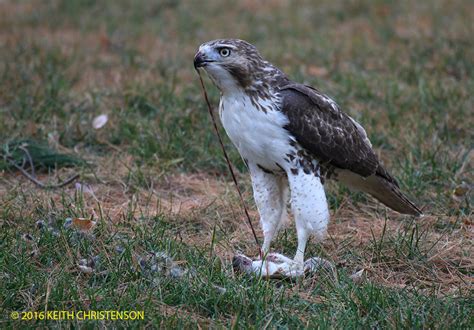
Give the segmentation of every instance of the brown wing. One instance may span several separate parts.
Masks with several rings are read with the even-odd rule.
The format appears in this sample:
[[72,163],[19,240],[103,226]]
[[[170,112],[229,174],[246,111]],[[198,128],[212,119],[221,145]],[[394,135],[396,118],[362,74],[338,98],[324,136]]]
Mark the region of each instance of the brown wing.
[[332,100],[315,89],[301,84],[293,83],[280,88],[280,93],[282,97],[282,111],[287,115],[289,122],[286,128],[296,139],[298,143],[310,152],[322,162],[326,162],[340,169],[346,169],[365,177],[375,174],[379,175],[398,186],[395,179],[382,168],[362,127],[346,114],[342,112]]
[[296,139],[298,143],[322,162],[326,162],[339,169],[348,170],[339,172],[339,178],[349,186],[368,193],[389,207],[401,213],[419,216],[423,213],[400,189],[397,182],[382,166],[372,148],[364,129],[348,115],[342,112],[332,100],[311,87],[299,84],[289,84],[279,90],[282,97],[282,112],[286,114],[289,120],[286,128]]

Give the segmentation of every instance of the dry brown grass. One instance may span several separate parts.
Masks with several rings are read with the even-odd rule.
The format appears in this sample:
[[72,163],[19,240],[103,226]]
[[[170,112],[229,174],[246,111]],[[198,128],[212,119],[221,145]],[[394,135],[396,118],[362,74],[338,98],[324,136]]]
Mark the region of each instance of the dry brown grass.
[[[474,224],[468,218],[460,221],[458,216],[442,216],[428,215],[417,221],[419,231],[424,233],[420,246],[425,250],[430,249],[422,263],[407,256],[400,255],[393,250],[393,244],[377,252],[373,240],[396,240],[397,233],[405,233],[408,227],[407,219],[375,202],[364,205],[355,205],[348,199],[333,213],[327,236],[321,247],[332,261],[349,272],[364,268],[369,280],[388,287],[403,288],[407,286],[430,289],[435,288],[441,294],[465,292],[473,288],[473,278],[469,275],[474,269]],[[228,263],[237,250],[252,255],[259,253],[245,220],[233,187],[230,182],[204,174],[175,174],[163,177],[152,183],[152,188],[135,188],[131,191],[123,179],[133,164],[130,158],[113,155],[102,159],[94,178],[88,175],[82,179],[83,188],[71,186],[62,192],[72,198],[79,190],[83,189],[82,209],[85,214],[106,219],[112,227],[132,212],[134,218],[147,218],[164,214],[175,227],[183,241],[204,249],[211,244],[213,230],[215,226],[225,229],[225,236],[214,251]],[[53,191],[41,190],[19,175],[11,176],[4,173],[0,193],[0,197],[3,201],[11,190],[27,191],[21,201],[16,199],[9,202],[17,204],[18,217],[33,216],[37,208],[60,209],[62,196]],[[251,214],[259,236],[263,235],[257,223],[258,214],[252,206]],[[453,231],[439,230],[440,226],[457,226]],[[360,257],[356,260],[347,258],[347,252]],[[66,177],[70,171],[64,171],[58,176]],[[294,231],[292,223],[287,230]],[[42,175],[40,179],[46,180],[48,176]],[[249,191],[246,199],[251,198]],[[248,181],[242,175],[241,180]]]

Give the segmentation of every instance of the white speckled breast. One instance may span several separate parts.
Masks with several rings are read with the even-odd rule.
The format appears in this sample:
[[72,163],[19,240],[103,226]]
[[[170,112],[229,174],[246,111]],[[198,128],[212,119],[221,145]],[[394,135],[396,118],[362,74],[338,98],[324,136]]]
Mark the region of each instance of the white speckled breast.
[[243,158],[250,162],[258,164],[269,170],[279,170],[277,163],[282,167],[286,169],[287,164],[284,158],[293,148],[290,144],[290,136],[287,130],[283,128],[289,121],[284,114],[277,110],[272,109],[271,104],[276,104],[270,100],[261,100],[269,110],[265,112],[256,108],[246,94],[242,92],[229,95],[223,95],[220,102],[219,112],[222,123],[227,133],[231,140],[237,148]]

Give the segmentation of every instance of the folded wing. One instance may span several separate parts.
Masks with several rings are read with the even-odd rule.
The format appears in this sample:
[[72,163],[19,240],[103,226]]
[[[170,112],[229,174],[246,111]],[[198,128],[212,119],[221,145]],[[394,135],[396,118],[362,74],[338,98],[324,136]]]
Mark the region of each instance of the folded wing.
[[282,104],[281,111],[286,114],[289,120],[286,128],[295,138],[299,144],[313,155],[320,163],[329,164],[341,172],[341,180],[354,188],[370,194],[396,211],[407,214],[420,215],[421,211],[400,191],[397,181],[381,165],[362,126],[345,113],[341,111],[335,102],[315,89],[301,84],[294,83],[281,87]]

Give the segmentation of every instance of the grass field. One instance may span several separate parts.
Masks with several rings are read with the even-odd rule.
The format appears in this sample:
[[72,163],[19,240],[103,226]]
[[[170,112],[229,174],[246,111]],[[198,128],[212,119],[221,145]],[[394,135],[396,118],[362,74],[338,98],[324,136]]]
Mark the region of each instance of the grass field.
[[[474,228],[472,211],[474,99],[474,3],[470,1],[339,1],[261,1],[69,1],[0,1],[0,327],[76,326],[304,328],[474,328]],[[237,251],[256,257],[257,251],[211,125],[191,59],[200,43],[220,37],[239,37],[255,44],[263,55],[295,80],[316,86],[331,96],[366,129],[379,156],[427,216],[419,220],[397,214],[368,197],[329,182],[327,187],[332,216],[328,237],[321,245],[310,244],[306,254],[323,256],[337,265],[337,278],[322,274],[294,282],[257,280],[233,272],[230,259]],[[140,321],[12,320],[11,312],[46,312],[44,311],[129,310],[144,311],[145,319]],[[230,142],[225,140],[256,225],[258,218],[246,169]],[[295,230],[291,227],[281,232],[272,249],[290,255],[296,250]],[[56,189],[41,189],[17,169],[32,173],[32,162],[37,179],[49,186],[78,175],[72,183]],[[92,127],[94,117],[107,114],[109,120],[100,130]],[[212,103],[217,106],[219,92],[207,81]],[[95,220],[95,228],[79,231],[91,222],[72,220],[79,217]],[[349,276],[360,269],[365,271],[359,282]]]

